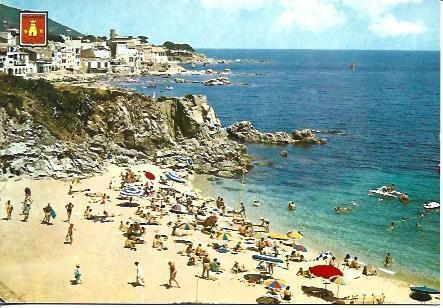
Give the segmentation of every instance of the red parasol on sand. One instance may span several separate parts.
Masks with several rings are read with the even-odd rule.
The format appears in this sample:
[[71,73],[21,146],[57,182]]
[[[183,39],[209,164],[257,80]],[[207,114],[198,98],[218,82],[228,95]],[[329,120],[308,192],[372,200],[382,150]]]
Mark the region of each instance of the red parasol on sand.
[[333,266],[329,265],[316,265],[318,266],[310,267],[309,269],[310,273],[318,277],[323,277],[321,278],[329,279],[334,276],[343,276],[343,273],[337,268]]
[[155,180],[156,177],[155,176],[153,173],[147,171],[147,172],[144,173],[145,177],[149,179],[150,180]]

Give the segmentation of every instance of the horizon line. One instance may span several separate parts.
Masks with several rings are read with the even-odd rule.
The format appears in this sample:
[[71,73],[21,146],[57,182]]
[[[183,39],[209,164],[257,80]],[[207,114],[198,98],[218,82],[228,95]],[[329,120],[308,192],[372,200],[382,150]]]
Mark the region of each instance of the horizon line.
[[440,52],[440,49],[422,49],[424,50],[416,49],[351,49],[317,48],[234,48],[212,47],[193,47],[194,49],[209,50],[295,50],[318,51],[396,51],[427,52]]

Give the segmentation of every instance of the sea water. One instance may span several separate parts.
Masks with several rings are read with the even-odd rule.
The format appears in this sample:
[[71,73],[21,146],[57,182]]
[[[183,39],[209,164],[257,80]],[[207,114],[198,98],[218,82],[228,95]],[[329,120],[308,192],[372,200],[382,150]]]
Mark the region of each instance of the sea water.
[[[244,201],[249,220],[257,221],[260,216],[270,219],[272,229],[278,231],[301,230],[306,235],[300,242],[314,249],[326,249],[341,257],[347,252],[368,263],[383,266],[384,256],[389,251],[394,258],[395,277],[417,284],[439,287],[440,232],[439,209],[420,218],[424,202],[439,201],[439,118],[439,52],[401,51],[330,51],[308,50],[199,50],[212,58],[252,60],[229,64],[218,64],[194,68],[220,71],[229,67],[232,85],[208,87],[196,83],[175,84],[172,79],[156,78],[157,88],[146,88],[146,83],[153,77],[142,77],[139,84],[119,82],[120,86],[131,87],[148,95],[181,96],[190,93],[201,93],[207,96],[224,126],[243,120],[249,120],[261,131],[290,131],[294,129],[309,128],[322,131],[335,130],[342,134],[317,134],[327,140],[327,144],[308,147],[292,146],[248,145],[248,152],[254,159],[256,165],[243,180],[215,179],[205,184],[214,196],[223,196],[229,206],[236,208]],[[368,196],[368,190],[393,182],[399,191],[408,193],[411,201],[405,205],[395,199],[380,200],[375,196]],[[338,214],[333,210],[336,206],[352,201],[358,203],[351,212]],[[183,76],[189,80],[201,81],[215,76]],[[287,206],[288,200],[294,200],[298,210],[289,213]],[[260,199],[260,208],[252,207],[252,201]],[[289,153],[285,159],[278,154],[283,150]],[[393,221],[396,226],[392,231],[389,226]],[[350,69],[351,62],[356,64],[355,70]],[[165,86],[173,86],[173,90],[167,91]]]

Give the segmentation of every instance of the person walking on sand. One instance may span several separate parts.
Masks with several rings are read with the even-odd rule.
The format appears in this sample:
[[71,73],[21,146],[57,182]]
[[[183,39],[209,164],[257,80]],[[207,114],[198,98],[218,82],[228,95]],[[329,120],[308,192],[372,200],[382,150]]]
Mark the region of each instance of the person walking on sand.
[[31,207],[31,204],[32,202],[30,198],[26,198],[24,202],[24,206],[23,213],[24,217],[23,220],[25,223],[28,219]]
[[31,196],[31,189],[28,187],[26,187],[24,191],[25,193],[25,199],[28,198],[32,197]]
[[175,265],[176,264],[171,261],[168,262],[170,274],[169,281],[169,285],[170,289],[172,286],[172,282],[174,282],[176,283],[178,288],[180,288],[180,287],[176,279],[177,271]]
[[80,284],[82,282],[81,279],[80,265],[77,264],[75,269],[74,272],[74,278],[75,284]]
[[134,263],[136,267],[136,284],[143,286],[145,285],[144,278],[144,274],[142,266],[140,265],[138,261],[137,261]]
[[13,211],[13,207],[10,200],[9,199],[6,203],[6,218],[7,220],[11,220],[12,213]]
[[70,223],[67,234],[65,238],[65,242],[71,244],[72,246],[73,240],[73,230],[77,231],[76,230],[74,227],[74,224],[72,223]]
[[69,222],[70,222],[71,214],[72,216],[72,211],[74,206],[72,202],[69,202],[65,207],[67,211],[67,217],[68,217],[66,221]]

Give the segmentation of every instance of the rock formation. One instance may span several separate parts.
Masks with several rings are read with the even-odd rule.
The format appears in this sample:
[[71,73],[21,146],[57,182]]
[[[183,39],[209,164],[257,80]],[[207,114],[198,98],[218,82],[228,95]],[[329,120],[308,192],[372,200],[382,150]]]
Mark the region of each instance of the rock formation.
[[55,86],[43,81],[25,80],[9,76],[1,76],[0,82],[0,177],[6,177],[22,174],[33,176],[50,176],[57,177],[82,176],[101,171],[108,156],[112,156],[112,160],[118,164],[129,165],[136,160],[151,160],[171,168],[180,169],[228,177],[233,177],[245,173],[251,166],[251,159],[246,153],[245,146],[229,139],[226,130],[222,128],[213,108],[207,103],[206,97],[190,95],[179,98],[169,98],[163,97],[156,99],[123,90],[106,90],[68,85]]
[[317,138],[313,132],[308,129],[298,130],[294,130],[291,135],[286,132],[263,133],[254,128],[251,122],[247,121],[241,121],[233,124],[226,129],[229,137],[234,140],[246,143],[280,144],[298,144],[302,145],[325,144],[326,140]]

